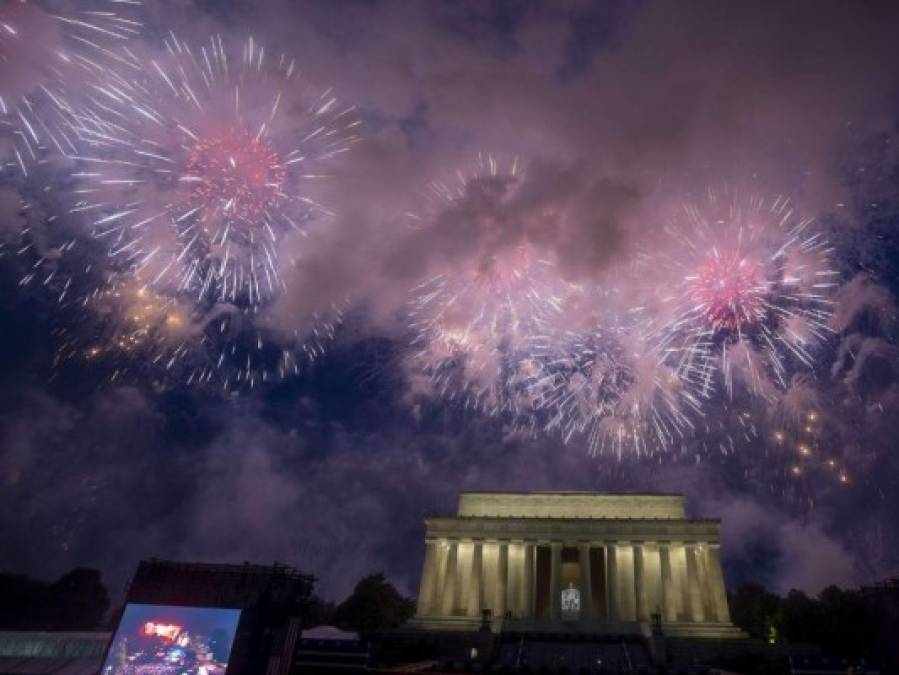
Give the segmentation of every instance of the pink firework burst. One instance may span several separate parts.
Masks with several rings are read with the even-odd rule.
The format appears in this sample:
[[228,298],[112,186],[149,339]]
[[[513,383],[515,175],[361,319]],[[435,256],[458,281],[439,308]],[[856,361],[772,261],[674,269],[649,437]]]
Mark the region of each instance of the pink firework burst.
[[738,331],[742,327],[763,319],[765,307],[765,297],[770,291],[762,266],[753,260],[737,253],[720,253],[716,251],[701,264],[695,275],[687,277],[688,290],[698,309],[705,313],[707,322],[717,331]]
[[[262,220],[267,210],[276,207],[285,185],[287,169],[272,144],[266,139],[250,136],[246,129],[232,128],[220,133],[212,133],[188,146],[184,175],[179,179],[190,186],[190,198],[202,211],[201,220],[212,220],[225,213],[233,216],[232,226],[246,226]],[[242,236],[252,238],[252,227],[244,227]]]
[[814,347],[828,334],[827,322],[832,311],[831,291],[837,286],[838,274],[830,264],[831,247],[811,218],[802,218],[792,204],[782,196],[772,199],[741,195],[727,190],[720,193],[709,191],[703,198],[684,203],[665,227],[666,240],[647,247],[646,274],[658,274],[658,285],[648,296],[664,328],[656,337],[663,351],[690,360],[704,376],[703,396],[711,393],[716,372],[722,373],[727,391],[732,396],[735,378],[747,384],[750,392],[772,399],[778,389],[783,390],[794,372],[814,368]]
[[162,293],[191,295],[198,304],[226,303],[254,311],[283,289],[282,273],[294,260],[283,255],[285,238],[293,232],[305,234],[311,221],[330,211],[316,200],[313,184],[326,177],[324,166],[356,141],[354,109],[340,106],[330,90],[315,93],[301,85],[297,62],[285,55],[273,56],[250,37],[239,50],[230,50],[218,36],[197,49],[170,34],[164,55],[145,59],[130,58],[125,66],[110,69],[88,88],[88,103],[80,109],[72,130],[89,149],[79,156],[77,203],[72,210],[91,215],[94,235],[109,246],[110,253],[122,266]]

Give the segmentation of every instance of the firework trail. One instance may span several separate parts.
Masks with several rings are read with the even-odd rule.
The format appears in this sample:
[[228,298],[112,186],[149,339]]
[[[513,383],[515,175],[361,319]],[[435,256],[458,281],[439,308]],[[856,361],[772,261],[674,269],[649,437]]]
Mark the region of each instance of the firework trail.
[[655,347],[651,323],[634,314],[626,322],[608,318],[591,330],[569,331],[543,339],[534,352],[533,362],[539,364],[528,384],[537,408],[542,413],[544,431],[559,431],[565,444],[574,438],[585,437],[591,454],[614,454],[620,459],[624,453],[641,456],[664,450],[693,432],[696,420],[703,416],[702,402],[697,393],[702,378],[689,354],[661,350]]
[[[11,205],[18,202],[17,208],[3,215],[10,219],[5,223],[11,230],[9,239],[0,243],[0,258],[5,252],[18,256],[21,274],[18,284],[20,288],[40,286],[61,304],[72,301],[74,297],[73,286],[74,279],[86,277],[84,268],[77,270],[71,265],[64,264],[63,260],[71,254],[79,242],[79,236],[53,215],[51,200],[29,201],[22,199],[22,193],[28,194],[28,185],[21,192],[17,190],[0,190],[0,199],[7,199]],[[89,262],[83,267],[90,268]],[[14,231],[18,225],[18,232]]]
[[75,66],[85,71],[103,70],[112,61],[121,61],[122,57],[115,53],[124,43],[140,34],[142,25],[138,18],[140,0],[82,0],[78,3],[67,0],[8,0],[0,9],[0,63],[3,69],[2,93],[5,97],[24,87],[32,87],[33,83],[23,84],[23,77],[15,77],[16,71],[23,70],[30,75],[50,76],[69,66]]
[[534,246],[526,242],[511,244],[504,242],[508,234],[508,207],[523,179],[516,161],[504,165],[491,155],[481,155],[473,174],[458,173],[452,183],[435,183],[429,188],[433,206],[424,216],[412,215],[416,223],[435,228],[459,227],[477,232],[472,236],[479,240],[479,251],[414,288],[408,310],[413,337],[411,358],[414,370],[426,376],[432,390],[450,400],[460,401],[465,407],[493,414],[518,413],[526,401],[524,384],[528,377],[527,351],[530,339],[540,334],[544,326],[561,313],[566,300],[580,290],[562,281],[552,261],[540,255]]
[[82,309],[76,321],[66,319],[54,332],[58,343],[53,366],[58,370],[80,364],[88,364],[110,382],[150,382],[157,386],[192,385],[228,391],[251,389],[268,382],[277,382],[294,375],[323,354],[341,321],[343,308],[335,306],[325,315],[312,317],[309,333],[273,336],[255,316],[252,320],[243,313],[228,305],[220,305],[202,315],[192,303],[158,293],[128,273],[110,276],[105,285],[82,297],[78,302]]
[[538,279],[553,274],[550,263],[533,258],[526,248],[517,248],[489,261],[486,269],[478,267],[461,271],[462,279],[455,275],[440,275],[413,289],[414,300],[410,304],[410,318],[416,334],[413,342],[414,358],[437,392],[451,399],[463,396],[467,406],[496,413],[515,402],[510,397],[510,378],[514,378],[520,364],[521,351],[526,336],[537,329],[542,317],[553,309],[547,307],[542,295],[545,288]]
[[[112,279],[107,287],[84,298],[83,303],[94,315],[102,329],[90,331],[73,331],[67,335],[58,349],[56,357],[58,363],[77,356],[87,359],[100,359],[105,357],[131,355],[159,349],[161,354],[170,351],[176,354],[195,329],[191,325],[190,310],[171,299],[161,296],[130,278]],[[112,379],[119,378],[117,372]]]
[[136,17],[140,3],[136,0],[90,0],[74,3],[67,0],[7,0],[0,9],[0,156],[6,168],[27,177],[31,164],[41,160],[49,150],[66,156],[75,152],[72,136],[67,129],[72,111],[69,101],[69,82],[85,75],[100,72],[122,58],[115,53],[128,40],[140,33],[141,25]]
[[89,214],[94,236],[103,241],[119,264],[155,290],[170,296],[186,295],[196,304],[226,303],[254,312],[283,288],[281,250],[284,237],[291,231],[303,233],[310,221],[328,210],[313,199],[309,186],[322,177],[322,166],[344,152],[355,141],[353,109],[341,107],[330,90],[305,97],[298,112],[297,92],[303,92],[296,63],[284,55],[272,58],[251,37],[236,55],[228,51],[219,37],[196,50],[170,34],[164,58],[130,59],[128,66],[111,69],[89,87],[88,104],[80,110],[72,131],[90,148],[80,156],[78,202],[73,211]]
[[774,428],[766,442],[767,449],[766,456],[776,456],[774,466],[780,469],[784,477],[793,483],[804,480],[825,478],[825,483],[845,485],[850,483],[850,472],[843,455],[847,450],[845,442],[835,428],[828,428],[827,407],[817,384],[808,374],[802,373],[794,376],[786,390],[781,393],[773,414]]
[[828,421],[824,412],[816,408],[809,408],[789,424],[766,429],[753,439],[753,453],[742,461],[746,480],[755,481],[772,494],[789,502],[812,509],[825,494],[844,489],[854,483],[844,439],[832,428],[828,428]]
[[659,340],[659,349],[690,352],[705,381],[702,395],[709,396],[714,388],[715,374],[721,372],[728,395],[733,396],[735,374],[746,383],[750,391],[771,399],[776,389],[785,389],[793,369],[814,367],[813,347],[828,335],[827,322],[832,310],[831,293],[837,285],[838,273],[830,266],[831,247],[810,219],[800,219],[787,199],[778,198],[771,200],[710,191],[701,202],[685,203],[665,228],[666,242],[647,261],[657,270],[663,270],[664,282],[650,294],[662,299],[657,309],[668,323]]

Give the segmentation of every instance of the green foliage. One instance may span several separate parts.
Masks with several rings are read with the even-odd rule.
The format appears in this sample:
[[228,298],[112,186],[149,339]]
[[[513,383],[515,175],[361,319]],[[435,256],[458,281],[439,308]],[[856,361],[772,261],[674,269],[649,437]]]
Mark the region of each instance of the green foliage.
[[414,612],[414,601],[404,597],[387,581],[382,573],[366,576],[358,582],[352,594],[336,608],[334,615],[335,624],[342,629],[355,631],[365,635],[377,631],[396,628],[409,619]]
[[733,622],[754,638],[767,641],[770,634],[770,628],[776,624],[780,608],[780,598],[769,592],[759,584],[748,583],[740,586],[732,596],[730,602],[732,618]]

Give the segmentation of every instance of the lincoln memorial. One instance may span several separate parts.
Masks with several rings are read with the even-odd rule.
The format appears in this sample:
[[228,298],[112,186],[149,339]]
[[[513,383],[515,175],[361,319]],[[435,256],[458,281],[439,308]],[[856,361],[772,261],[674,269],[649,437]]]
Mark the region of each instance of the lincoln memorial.
[[739,637],[743,634],[731,624],[720,560],[718,520],[686,519],[682,495],[616,494],[569,492],[505,493],[471,492],[459,494],[458,515],[426,517],[426,550],[416,614],[409,627],[427,630],[475,630],[487,621],[494,632],[510,630],[609,633],[645,632],[654,626],[673,636],[722,638]]

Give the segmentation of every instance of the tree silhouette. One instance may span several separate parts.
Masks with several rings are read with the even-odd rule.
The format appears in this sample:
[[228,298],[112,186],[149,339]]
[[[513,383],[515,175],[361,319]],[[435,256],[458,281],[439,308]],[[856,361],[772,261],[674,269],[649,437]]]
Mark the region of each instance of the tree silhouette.
[[872,588],[843,590],[834,586],[827,587],[815,599],[798,590],[792,590],[783,598],[771,593],[758,584],[748,583],[738,587],[729,600],[734,623],[755,638],[795,644],[800,643],[818,645],[826,656],[856,660],[876,658],[889,659],[897,651],[895,639],[886,643],[878,636],[883,632],[878,629],[890,611],[899,613],[897,593],[872,594]]
[[57,581],[50,583],[32,579],[24,575],[0,574],[0,630],[35,630],[88,631],[98,629],[110,605],[108,593],[97,570],[78,568],[65,574]]
[[414,612],[414,602],[400,594],[393,585],[388,582],[382,573],[367,576],[358,582],[352,594],[335,609],[335,624],[342,629],[355,631],[365,635],[377,631],[396,628],[410,618]]

